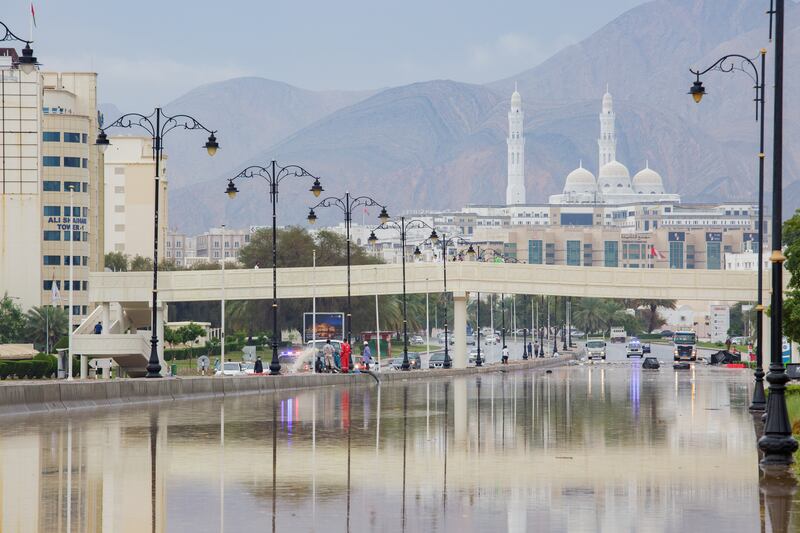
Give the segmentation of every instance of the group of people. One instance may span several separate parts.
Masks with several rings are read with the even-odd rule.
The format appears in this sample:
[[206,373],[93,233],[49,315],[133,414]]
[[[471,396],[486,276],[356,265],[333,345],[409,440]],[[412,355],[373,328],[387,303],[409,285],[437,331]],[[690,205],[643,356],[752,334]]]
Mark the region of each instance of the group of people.
[[352,348],[349,341],[346,338],[341,344],[341,348],[339,352],[336,351],[330,339],[328,339],[322,350],[322,357],[317,356],[315,363],[315,372],[320,373],[341,373],[358,372],[361,370],[370,370],[372,363],[372,357],[368,342],[364,341],[361,356],[361,365],[357,363],[352,353]]

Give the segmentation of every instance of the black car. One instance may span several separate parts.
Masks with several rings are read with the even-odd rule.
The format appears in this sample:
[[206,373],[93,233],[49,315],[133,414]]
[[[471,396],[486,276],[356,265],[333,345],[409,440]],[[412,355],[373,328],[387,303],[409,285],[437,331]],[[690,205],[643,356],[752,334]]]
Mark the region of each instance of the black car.
[[[415,353],[409,352],[408,357],[410,368],[412,370],[416,370],[421,368],[421,360],[419,354]],[[389,364],[393,369],[397,370],[401,369],[403,360],[403,356],[395,357],[391,359]]]
[[649,343],[642,343],[641,345],[643,354],[647,354],[651,353],[651,347]]
[[430,355],[428,367],[430,369],[437,369],[444,368],[444,362],[445,358],[444,353],[435,353]]

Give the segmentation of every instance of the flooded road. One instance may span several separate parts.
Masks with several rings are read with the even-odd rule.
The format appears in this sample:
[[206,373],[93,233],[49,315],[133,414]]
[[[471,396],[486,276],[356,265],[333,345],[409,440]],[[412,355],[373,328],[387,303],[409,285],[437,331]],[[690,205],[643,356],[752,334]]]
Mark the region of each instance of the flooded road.
[[2,491],[2,531],[86,532],[393,531],[660,531],[760,531],[762,527],[756,442],[749,404],[751,373],[742,370],[698,368],[677,373],[668,365],[652,372],[624,362],[532,371],[500,373],[456,379],[283,392],[277,394],[88,411],[5,419],[0,444]]

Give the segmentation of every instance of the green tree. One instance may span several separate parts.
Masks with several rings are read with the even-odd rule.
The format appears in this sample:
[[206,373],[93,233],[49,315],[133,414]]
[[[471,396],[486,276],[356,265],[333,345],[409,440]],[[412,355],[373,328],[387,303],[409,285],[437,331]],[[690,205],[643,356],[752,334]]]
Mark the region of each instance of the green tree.
[[128,256],[120,252],[110,252],[104,255],[104,259],[105,267],[115,272],[123,272],[128,270]]
[[6,293],[0,301],[0,344],[7,343],[18,343],[24,340],[25,326],[25,319],[21,307],[14,302]]
[[49,338],[49,345],[52,351],[59,339],[68,334],[68,316],[67,311],[60,307],[52,306],[40,306],[29,309],[25,316],[26,323],[25,328],[27,339],[31,342],[39,349],[43,349],[47,346]]
[[153,271],[153,262],[151,258],[142,256],[137,254],[130,261],[130,271]]
[[785,294],[783,309],[783,332],[791,341],[800,342],[800,209],[794,215],[783,224],[783,236],[784,253],[787,258],[784,265],[791,275],[789,282],[789,289]]
[[658,311],[659,307],[667,309],[676,309],[676,299],[639,299],[628,302],[628,306],[637,310],[637,315],[641,320],[646,332],[650,333],[665,324],[665,320],[660,315]]

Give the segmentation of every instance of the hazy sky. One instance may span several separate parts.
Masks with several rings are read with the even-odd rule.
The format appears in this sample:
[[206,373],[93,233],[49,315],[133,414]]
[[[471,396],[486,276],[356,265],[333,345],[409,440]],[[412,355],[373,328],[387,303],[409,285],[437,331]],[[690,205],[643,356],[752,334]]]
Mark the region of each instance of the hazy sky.
[[[310,89],[360,89],[390,86],[438,78],[481,83],[503,78],[532,67],[565,45],[577,42],[643,0],[407,0],[388,2],[381,0],[110,0],[35,0],[38,27],[34,32],[34,49],[45,70],[93,70],[99,72],[99,101],[114,103],[126,109],[164,104],[200,84],[246,75],[266,77]],[[30,6],[28,0],[3,1],[3,21],[22,36],[28,35]]]

